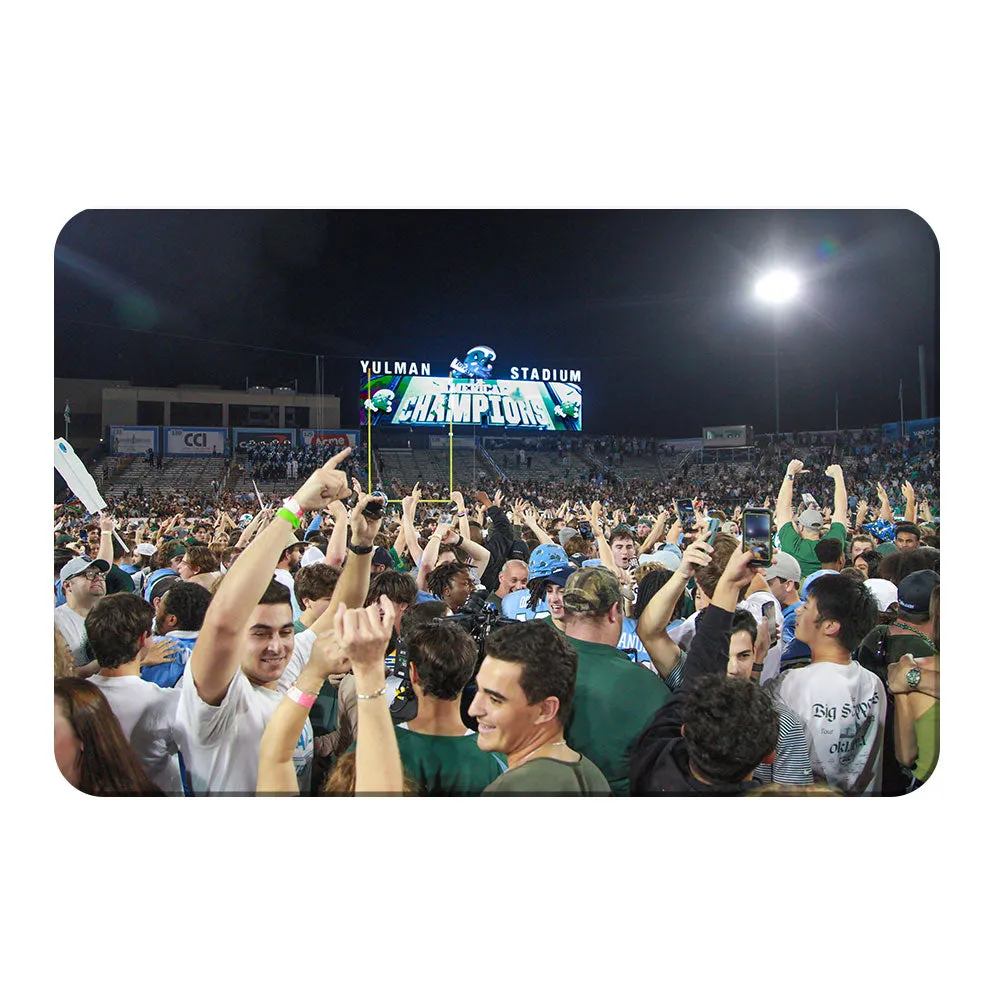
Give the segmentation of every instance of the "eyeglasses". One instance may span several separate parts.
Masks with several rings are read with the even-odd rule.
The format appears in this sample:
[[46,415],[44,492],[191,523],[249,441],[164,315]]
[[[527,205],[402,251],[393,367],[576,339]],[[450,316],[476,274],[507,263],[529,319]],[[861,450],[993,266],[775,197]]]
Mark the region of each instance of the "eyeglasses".
[[99,577],[103,579],[104,575],[101,571],[94,569],[89,569],[77,575],[78,577],[82,576],[91,581]]

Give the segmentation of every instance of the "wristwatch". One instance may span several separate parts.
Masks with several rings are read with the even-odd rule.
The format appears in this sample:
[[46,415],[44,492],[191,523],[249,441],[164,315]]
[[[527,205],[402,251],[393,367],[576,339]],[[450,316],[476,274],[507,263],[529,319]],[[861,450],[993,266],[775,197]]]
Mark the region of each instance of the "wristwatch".
[[373,550],[373,545],[363,546],[356,546],[352,543],[348,543],[347,548],[352,552],[359,555],[363,555],[371,553]]
[[921,671],[919,667],[914,667],[906,671],[905,678],[911,691],[916,689],[920,683],[921,679]]

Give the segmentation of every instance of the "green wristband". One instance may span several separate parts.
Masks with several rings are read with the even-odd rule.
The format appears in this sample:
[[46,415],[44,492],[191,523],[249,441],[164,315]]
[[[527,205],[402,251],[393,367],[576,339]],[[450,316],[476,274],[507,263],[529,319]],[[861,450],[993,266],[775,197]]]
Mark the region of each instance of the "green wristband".
[[291,511],[283,507],[276,511],[275,516],[284,519],[292,526],[293,530],[299,528],[301,523],[299,518],[294,515]]

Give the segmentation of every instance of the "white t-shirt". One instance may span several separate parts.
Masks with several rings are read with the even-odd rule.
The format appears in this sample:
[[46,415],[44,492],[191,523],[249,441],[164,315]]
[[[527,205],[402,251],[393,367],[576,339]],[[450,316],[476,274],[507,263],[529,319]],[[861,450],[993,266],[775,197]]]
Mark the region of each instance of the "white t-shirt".
[[[192,795],[234,794],[253,795],[256,790],[260,743],[271,716],[295,678],[285,681],[288,667],[279,680],[280,691],[253,685],[241,669],[237,670],[220,706],[212,706],[203,701],[190,677],[181,687],[175,723],[175,735],[187,767]],[[313,731],[308,717],[293,755],[301,792],[309,789],[313,752]],[[190,662],[185,671],[185,678],[190,668]]]
[[808,738],[814,778],[854,794],[871,795],[881,792],[884,729],[886,712],[886,692],[880,679],[855,661],[845,664],[819,662],[785,670],[762,687],[778,703],[784,705],[802,721]]
[[135,751],[150,779],[168,795],[183,795],[183,786],[177,753],[178,747],[174,737],[174,721],[180,694],[177,690],[164,688],[133,675],[108,677],[96,674],[88,679],[102,691],[119,722],[126,739]]
[[276,569],[274,572],[274,579],[286,587],[289,592],[291,605],[293,614],[293,620],[297,620],[301,615],[302,611],[297,602],[294,592],[294,579],[290,571],[286,569]]
[[87,639],[85,629],[85,617],[75,612],[67,603],[55,608],[54,613],[55,625],[66,641],[73,656],[77,666],[82,666],[90,662],[87,649]]

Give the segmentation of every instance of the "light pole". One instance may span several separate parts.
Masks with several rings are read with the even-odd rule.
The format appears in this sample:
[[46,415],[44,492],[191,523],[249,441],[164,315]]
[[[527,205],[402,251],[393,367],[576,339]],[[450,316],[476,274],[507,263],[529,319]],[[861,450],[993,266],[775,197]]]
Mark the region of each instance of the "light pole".
[[773,306],[774,358],[775,384],[775,434],[780,433],[779,371],[778,364],[778,342],[780,307],[791,300],[798,294],[799,280],[792,272],[782,269],[766,273],[756,282],[754,291],[757,298]]

